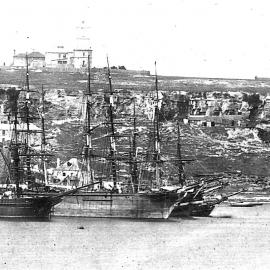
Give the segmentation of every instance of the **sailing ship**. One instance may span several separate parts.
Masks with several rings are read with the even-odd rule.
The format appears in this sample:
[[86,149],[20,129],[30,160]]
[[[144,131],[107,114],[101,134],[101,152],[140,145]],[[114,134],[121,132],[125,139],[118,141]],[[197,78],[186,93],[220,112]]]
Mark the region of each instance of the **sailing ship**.
[[220,181],[219,177],[213,177],[215,178],[209,176],[210,178],[206,180],[202,180],[196,183],[191,185],[187,185],[185,188],[186,194],[180,203],[178,203],[171,214],[171,217],[195,216],[200,217],[208,217],[212,212],[216,206],[223,202],[228,200],[228,198],[236,195],[244,191],[243,189],[233,193],[227,195],[215,194],[215,192],[223,188],[224,184]]
[[[149,219],[155,218],[160,219],[167,219],[177,204],[181,201],[183,196],[178,193],[179,186],[168,188],[162,184],[161,173],[161,164],[159,126],[159,109],[158,104],[159,100],[157,86],[157,76],[156,79],[156,99],[154,111],[154,148],[152,153],[148,153],[151,157],[150,161],[143,160],[143,155],[139,161],[136,139],[138,132],[136,126],[136,122],[135,105],[134,104],[133,123],[133,131],[127,128],[131,134],[118,132],[116,126],[120,124],[123,128],[124,122],[116,118],[117,112],[114,104],[115,98],[111,77],[109,62],[107,57],[108,73],[109,91],[105,92],[105,119],[100,123],[96,123],[92,121],[93,117],[91,111],[94,98],[90,82],[90,60],[88,57],[88,90],[85,96],[86,100],[85,104],[86,108],[85,127],[85,144],[83,154],[86,182],[92,183],[99,179],[100,184],[92,186],[90,190],[83,191],[70,195],[64,197],[63,201],[54,207],[54,215],[61,216],[106,217]],[[149,178],[139,181],[139,175],[138,164],[147,163],[154,173],[152,173],[153,178]],[[125,145],[128,140],[130,145]]]
[[187,183],[190,182],[186,178],[184,167],[186,162],[195,161],[192,159],[183,159],[182,154],[180,137],[181,139],[180,124],[180,106],[179,109],[179,114],[177,124],[177,157],[176,161],[178,170],[178,185],[182,187],[178,192],[182,192],[183,194],[181,202],[177,203],[174,208],[171,214],[171,217],[198,216],[202,216],[206,217],[210,215],[214,209],[216,205],[217,205],[225,201],[230,197],[243,192],[240,191],[227,195],[216,194],[216,191],[220,190],[224,187],[224,183],[221,181],[223,177],[219,175],[203,174],[204,177],[197,182],[193,183]]
[[[35,154],[31,153],[29,145],[30,124],[29,119],[30,119],[29,114],[29,82],[28,59],[26,54],[26,90],[14,90],[13,107],[10,112],[11,122],[13,126],[13,137],[11,140],[9,148],[10,156],[10,162],[2,150],[1,153],[8,168],[9,174],[8,182],[15,184],[15,189],[4,191],[2,195],[0,195],[0,218],[50,218],[52,207],[61,201],[61,196],[54,197],[35,194],[35,196],[24,195],[21,185],[26,181],[32,181],[31,168],[30,170],[31,159]],[[26,91],[26,97],[23,107],[23,112],[20,116],[19,112],[18,101],[19,95],[21,91]],[[24,117],[25,125],[19,125],[18,117]],[[19,140],[19,134],[21,134],[24,133],[24,141]],[[25,175],[25,169],[24,165],[26,165],[26,178]],[[19,127],[26,127],[26,129],[22,129]]]
[[[42,118],[43,135],[42,140],[42,153],[37,153],[30,148],[30,133],[37,132],[30,129],[30,120],[34,118],[30,116],[29,112],[30,110],[30,92],[29,81],[28,58],[26,53],[26,89],[13,89],[10,100],[9,116],[13,129],[11,141],[9,147],[9,159],[2,149],[0,151],[3,158],[8,169],[8,179],[5,190],[0,195],[0,218],[49,219],[51,215],[54,206],[61,202],[62,198],[66,195],[73,193],[82,188],[88,187],[88,185],[65,192],[57,194],[52,194],[44,192],[34,192],[32,188],[36,185],[37,180],[32,173],[31,162],[34,157],[43,158],[47,155],[44,150],[45,141],[44,128],[44,118]],[[19,107],[19,97],[21,92],[26,92],[24,101]],[[24,191],[22,188],[23,184],[27,187]],[[18,118],[22,118],[20,122]]]
[[201,182],[194,185],[191,185],[186,187],[187,195],[185,199],[180,203],[176,206],[171,215],[172,217],[193,216],[209,216],[212,212],[217,204],[219,204],[224,201],[228,198],[224,196],[218,196],[214,195],[210,196],[207,196],[207,193],[212,191],[215,189],[219,189],[222,187],[220,186],[215,186],[217,187],[208,191],[207,192],[207,188],[203,185],[205,184]]

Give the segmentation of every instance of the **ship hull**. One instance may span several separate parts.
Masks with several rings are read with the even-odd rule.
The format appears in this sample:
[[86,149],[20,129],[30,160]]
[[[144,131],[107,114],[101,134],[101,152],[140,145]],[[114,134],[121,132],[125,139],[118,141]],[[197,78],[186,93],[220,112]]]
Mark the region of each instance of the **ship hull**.
[[14,218],[45,219],[49,219],[51,215],[52,208],[53,206],[56,202],[51,201],[50,198],[44,197],[32,197],[28,198],[14,198],[10,199],[4,198],[0,199],[0,218]]
[[146,219],[167,219],[173,210],[175,202],[177,201],[178,197],[177,193],[152,193],[120,194],[100,192],[86,192],[77,194],[69,195],[64,197],[62,202],[55,206],[54,209],[53,215],[58,216],[78,217],[109,218],[123,218]]
[[179,218],[191,216],[192,208],[192,206],[187,205],[185,206],[176,206],[173,210],[170,216],[170,217]]
[[171,215],[171,217],[181,217],[192,216],[205,217],[209,216],[214,209],[215,207],[215,205],[202,203],[203,204],[191,204],[184,206],[176,206],[172,212]]
[[203,217],[207,217],[211,214],[215,207],[215,205],[211,204],[203,204],[201,205],[197,205],[192,209],[191,214],[193,216]]

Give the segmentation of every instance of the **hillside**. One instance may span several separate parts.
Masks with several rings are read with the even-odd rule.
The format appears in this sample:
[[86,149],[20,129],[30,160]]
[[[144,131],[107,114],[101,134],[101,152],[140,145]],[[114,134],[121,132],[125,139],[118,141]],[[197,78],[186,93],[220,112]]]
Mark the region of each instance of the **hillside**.
[[[254,117],[252,128],[220,126],[214,127],[205,127],[191,124],[189,125],[181,124],[182,145],[183,157],[195,159],[194,161],[186,165],[187,174],[192,175],[198,173],[241,172],[245,175],[254,176],[255,181],[263,177],[266,187],[270,176],[269,162],[270,150],[267,143],[269,139],[268,130],[268,125],[261,125],[260,107]],[[55,166],[57,156],[64,162],[73,157],[81,158],[83,142],[83,112],[82,108],[84,92],[87,88],[87,75],[78,73],[42,72],[32,72],[30,74],[30,87],[37,92],[32,95],[39,102],[41,88],[43,84],[46,91],[46,122],[51,152],[55,153],[55,158],[51,158],[51,166]],[[163,76],[159,76],[159,87],[162,99],[161,134],[164,145],[162,150],[167,155],[174,155],[176,151],[176,121],[180,118],[179,109],[183,95],[200,95],[204,92],[208,95],[214,92],[221,93],[229,93],[233,92],[246,93],[251,96],[257,92],[262,101],[270,90],[270,81],[248,80],[187,78]],[[128,127],[129,120],[125,120],[126,114],[131,115],[133,110],[131,99],[136,97],[136,108],[139,120],[138,125],[143,131],[138,143],[144,146],[147,139],[147,133],[151,129],[150,122],[152,110],[153,93],[155,80],[154,76],[125,71],[112,70],[112,82],[114,90],[118,93],[116,98],[117,116],[123,120],[124,126]],[[92,81],[91,86],[95,99],[92,110],[96,122],[101,121],[104,114],[104,91],[108,90],[106,70],[93,70],[91,75]],[[23,86],[25,81],[24,70],[9,71],[0,70],[0,88],[7,88],[11,86]],[[188,106],[182,113],[187,114]],[[250,103],[249,111],[254,109]],[[252,118],[248,115],[248,122]]]

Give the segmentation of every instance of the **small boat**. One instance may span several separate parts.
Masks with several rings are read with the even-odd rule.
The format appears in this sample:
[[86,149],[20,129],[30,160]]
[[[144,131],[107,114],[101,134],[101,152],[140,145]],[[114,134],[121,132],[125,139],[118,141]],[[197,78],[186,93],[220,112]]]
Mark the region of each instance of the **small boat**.
[[230,202],[230,206],[233,207],[250,207],[259,206],[263,205],[263,203],[255,202],[246,202],[243,201],[239,202]]

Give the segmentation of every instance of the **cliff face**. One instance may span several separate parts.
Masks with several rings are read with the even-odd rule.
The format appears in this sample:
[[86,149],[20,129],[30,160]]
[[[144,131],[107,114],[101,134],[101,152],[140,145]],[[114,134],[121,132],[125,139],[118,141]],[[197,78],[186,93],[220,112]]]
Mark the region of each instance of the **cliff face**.
[[[244,125],[240,127],[231,127],[224,125],[210,127],[193,124],[186,125],[181,121],[181,140],[183,157],[196,160],[186,165],[187,174],[191,175],[195,173],[211,173],[229,171],[241,171],[245,174],[263,175],[268,176],[270,172],[268,165],[270,152],[266,143],[269,141],[268,130],[268,123],[269,115],[266,94],[270,87],[266,82],[237,80],[189,79],[185,78],[159,77],[159,103],[160,111],[162,151],[165,157],[176,156],[177,129],[177,121],[186,119],[190,113],[200,111],[199,115],[228,115],[232,116],[242,114],[246,116],[243,120]],[[55,166],[57,156],[64,161],[74,157],[81,158],[84,140],[84,124],[83,119],[85,115],[84,103],[84,93],[87,89],[87,75],[76,73],[31,73],[30,79],[31,89],[38,91],[30,95],[35,99],[32,105],[33,113],[40,105],[40,99],[41,85],[43,84],[46,91],[45,98],[45,110],[48,150],[56,156],[50,160],[50,166]],[[155,96],[153,76],[123,72],[119,73],[112,71],[112,81],[114,90],[115,116],[122,124],[117,126],[119,134],[124,133],[132,128],[132,117],[135,103],[138,129],[140,133],[138,140],[139,147],[147,148],[151,142],[151,135]],[[91,89],[93,94],[91,114],[93,118],[93,125],[105,121],[108,86],[106,74],[99,71],[92,75]],[[20,85],[18,78],[23,78],[23,71],[9,72],[0,72],[0,78],[3,85],[12,84]],[[191,105],[191,99],[199,99],[200,103]],[[35,121],[36,125],[40,127],[39,121]],[[119,139],[119,144],[124,142]],[[244,128],[247,124],[250,128]],[[102,148],[102,144],[96,146]]]

